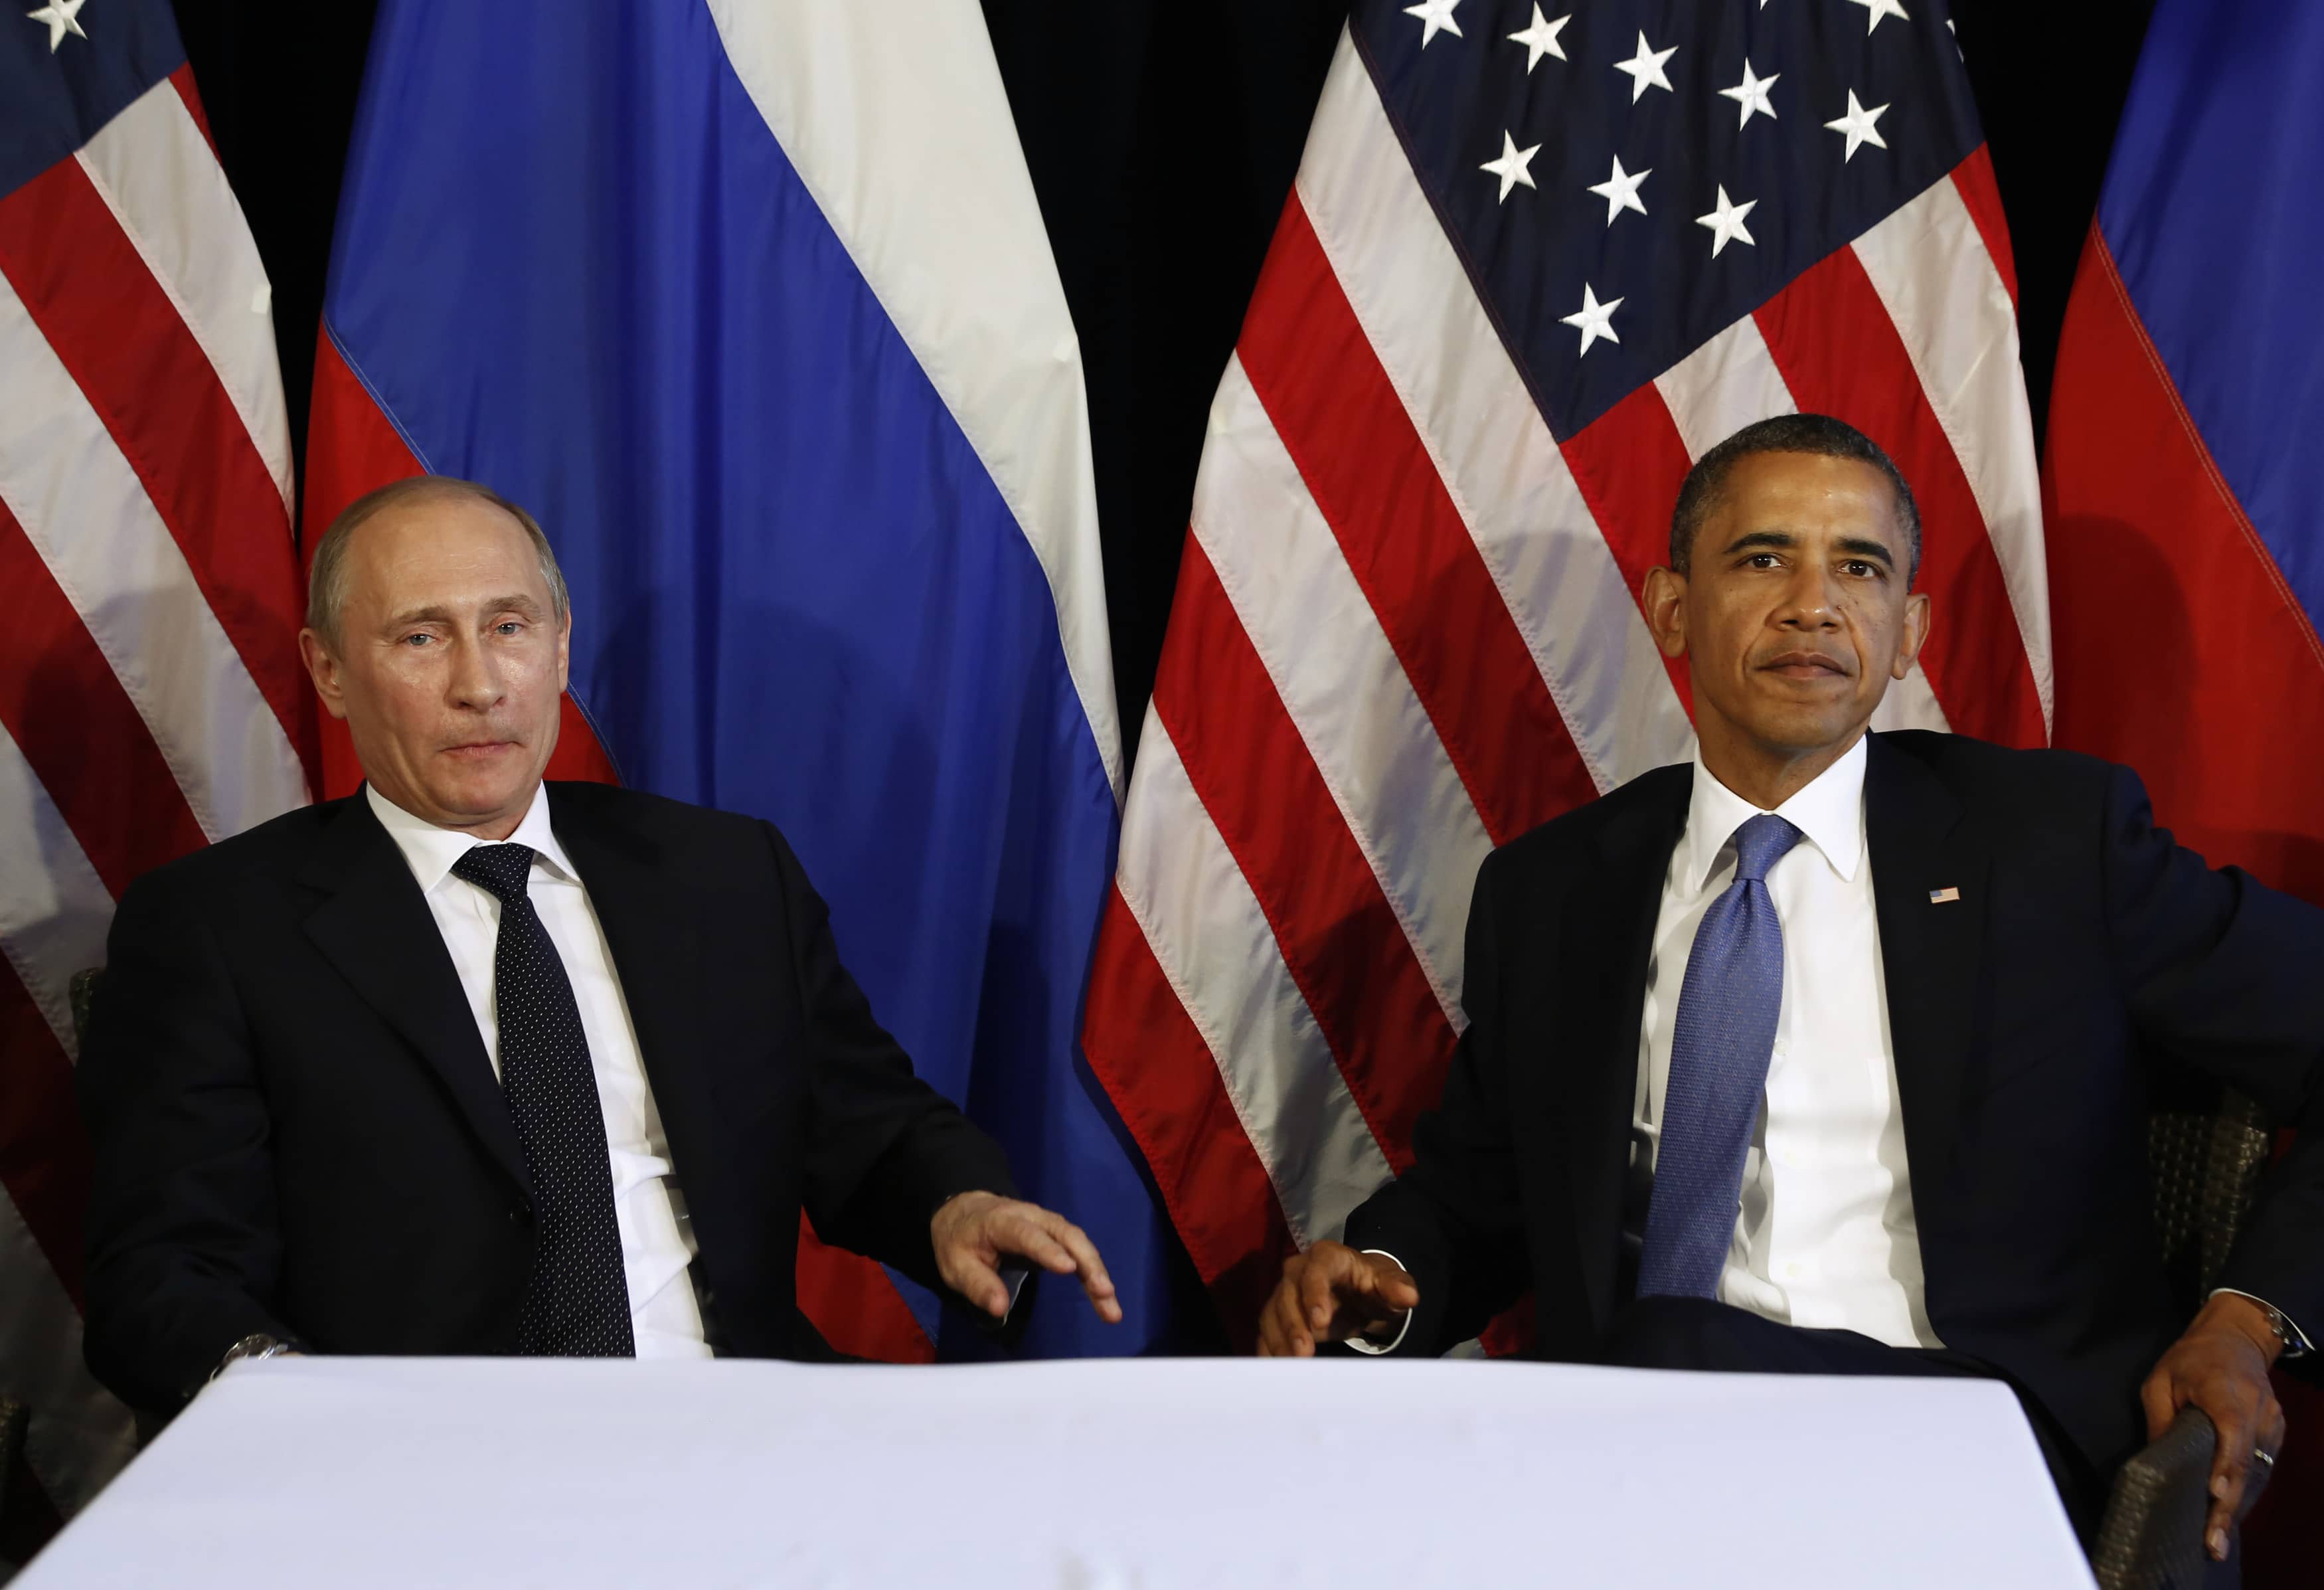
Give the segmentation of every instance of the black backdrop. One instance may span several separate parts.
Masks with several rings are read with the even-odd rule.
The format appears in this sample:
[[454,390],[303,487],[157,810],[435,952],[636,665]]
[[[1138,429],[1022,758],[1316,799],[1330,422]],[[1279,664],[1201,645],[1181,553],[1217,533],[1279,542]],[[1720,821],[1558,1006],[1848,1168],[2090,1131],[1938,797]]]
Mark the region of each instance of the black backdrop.
[[[1109,611],[1126,749],[1133,748],[1167,621],[1208,405],[1291,180],[1347,0],[982,0],[994,45],[1083,348],[1087,379]],[[176,11],[222,157],[269,270],[295,439],[300,448],[333,216],[375,0],[176,0]],[[2152,0],[1953,0],[1951,9],[1987,130],[2017,254],[2026,373],[2039,435],[2055,338]]]

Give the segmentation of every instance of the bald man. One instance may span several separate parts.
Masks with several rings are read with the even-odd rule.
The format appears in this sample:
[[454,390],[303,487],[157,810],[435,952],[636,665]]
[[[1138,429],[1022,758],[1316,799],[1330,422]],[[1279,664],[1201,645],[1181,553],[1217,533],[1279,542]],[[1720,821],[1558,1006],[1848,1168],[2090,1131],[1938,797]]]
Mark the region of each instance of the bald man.
[[823,902],[772,825],[607,786],[544,782],[567,678],[571,615],[551,545],[530,514],[480,485],[420,476],[355,503],[318,543],[301,651],[324,708],[346,723],[368,781],[355,796],[300,809],[150,874],[123,897],[77,1083],[96,1151],[87,1277],[87,1357],[95,1374],[132,1406],[167,1413],[230,1361],[280,1353],[828,1356],[793,1295],[800,1209],[826,1240],[881,1260],[998,1319],[1031,1265],[1077,1276],[1102,1317],[1120,1317],[1102,1260],[1077,1227],[1016,1197],[1000,1148],[916,1077],[836,956]]

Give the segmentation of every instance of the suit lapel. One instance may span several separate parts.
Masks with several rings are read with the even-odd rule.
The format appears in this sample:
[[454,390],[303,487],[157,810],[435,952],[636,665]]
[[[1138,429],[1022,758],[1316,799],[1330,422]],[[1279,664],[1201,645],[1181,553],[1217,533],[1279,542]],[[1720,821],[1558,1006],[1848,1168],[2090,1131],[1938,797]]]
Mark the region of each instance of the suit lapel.
[[310,939],[355,990],[434,1069],[484,1149],[521,1188],[530,1186],[521,1142],[439,929],[396,845],[361,795],[344,801],[303,868],[300,881],[325,895],[303,924]]
[[1572,1178],[1580,1249],[1594,1312],[1601,1322],[1614,1307],[1615,1265],[1600,1262],[1619,1251],[1605,1238],[1618,1230],[1637,1070],[1640,1023],[1654,932],[1670,858],[1683,831],[1692,786],[1690,766],[1660,769],[1639,781],[1655,780],[1600,836],[1592,874],[1565,891],[1566,920],[1559,937],[1564,965],[1551,969],[1547,1031],[1560,1035],[1555,1063],[1565,1077],[1571,1109],[1561,1113],[1562,1154]]
[[696,912],[672,884],[660,847],[635,831],[608,821],[564,784],[549,783],[551,821],[557,837],[577,869],[608,946],[644,1066],[674,1156],[683,1163],[698,1130],[715,1116],[708,1074],[698,1062],[703,1049]]
[[[1957,1139],[1961,1092],[1972,1035],[1988,900],[1989,849],[1974,825],[1964,821],[1960,801],[1921,762],[1871,735],[1866,773],[1866,809],[1889,1022],[1914,1181],[1923,1190],[1938,1185],[1948,1170]],[[1944,891],[1957,891],[1957,899],[1932,900]]]

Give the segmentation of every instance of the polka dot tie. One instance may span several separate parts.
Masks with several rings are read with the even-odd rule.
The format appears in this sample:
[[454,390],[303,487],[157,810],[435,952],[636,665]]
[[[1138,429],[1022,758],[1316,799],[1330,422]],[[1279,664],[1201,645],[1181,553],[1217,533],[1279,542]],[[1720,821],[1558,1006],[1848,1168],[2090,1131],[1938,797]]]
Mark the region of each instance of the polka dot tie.
[[1680,993],[1637,1289],[1640,1295],[1715,1297],[1736,1224],[1742,1171],[1764,1090],[1780,1012],[1783,985],[1783,929],[1764,878],[1803,835],[1782,818],[1763,812],[1741,824],[1734,835],[1738,866],[1731,884],[1706,909],[1692,944]]
[[634,1345],[622,1251],[615,1216],[607,1140],[586,1038],[567,971],[528,894],[534,849],[512,843],[473,846],[452,867],[453,874],[496,896],[502,907],[495,957],[495,993],[502,1082],[530,1169],[538,1225],[536,1260],[521,1319],[516,1351],[526,1355],[632,1356]]

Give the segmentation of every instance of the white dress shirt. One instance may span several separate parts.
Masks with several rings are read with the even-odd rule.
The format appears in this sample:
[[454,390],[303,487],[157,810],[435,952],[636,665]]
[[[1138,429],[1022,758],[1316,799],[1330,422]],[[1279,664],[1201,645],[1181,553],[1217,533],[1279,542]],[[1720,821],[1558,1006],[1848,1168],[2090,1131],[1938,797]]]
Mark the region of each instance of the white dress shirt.
[[[1772,867],[1766,881],[1784,931],[1784,990],[1760,1114],[1744,1164],[1736,1225],[1717,1291],[1720,1300],[1798,1327],[1849,1329],[1894,1346],[1941,1346],[1929,1322],[1887,1006],[1862,795],[1867,744],[1864,739],[1776,810],[1804,837]],[[1626,1237],[1644,1234],[1680,994],[1701,918],[1735,877],[1734,831],[1760,809],[1720,784],[1697,754],[1688,819],[1666,874],[1647,971],[1634,1105]]]
[[[576,999],[604,1116],[617,1220],[639,1358],[710,1355],[688,1266],[696,1250],[626,1003],[604,933],[583,880],[553,834],[545,788],[509,839],[536,851],[529,884],[530,898],[558,951]],[[470,847],[487,841],[432,825],[406,812],[366,785],[370,807],[402,854],[428,903],[452,959],[496,1075],[500,1065],[495,997],[495,957],[501,907],[496,896],[453,874],[449,869]]]

